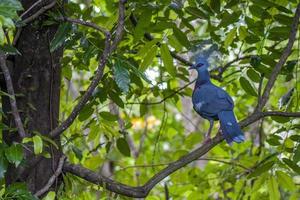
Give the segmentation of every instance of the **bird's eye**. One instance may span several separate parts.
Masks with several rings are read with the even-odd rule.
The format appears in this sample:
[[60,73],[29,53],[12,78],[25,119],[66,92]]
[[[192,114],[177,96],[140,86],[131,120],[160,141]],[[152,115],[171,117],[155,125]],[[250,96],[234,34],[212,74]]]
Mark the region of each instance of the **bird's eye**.
[[200,67],[204,65],[202,63],[198,63],[196,67]]

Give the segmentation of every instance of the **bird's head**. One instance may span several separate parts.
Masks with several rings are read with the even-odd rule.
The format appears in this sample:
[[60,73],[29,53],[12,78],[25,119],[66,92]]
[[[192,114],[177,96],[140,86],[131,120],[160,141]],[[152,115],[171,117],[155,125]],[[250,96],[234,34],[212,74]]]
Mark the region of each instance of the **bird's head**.
[[198,71],[203,71],[208,69],[209,65],[209,63],[206,57],[204,56],[199,56],[194,60],[196,61],[194,65],[193,65],[188,69],[196,69]]

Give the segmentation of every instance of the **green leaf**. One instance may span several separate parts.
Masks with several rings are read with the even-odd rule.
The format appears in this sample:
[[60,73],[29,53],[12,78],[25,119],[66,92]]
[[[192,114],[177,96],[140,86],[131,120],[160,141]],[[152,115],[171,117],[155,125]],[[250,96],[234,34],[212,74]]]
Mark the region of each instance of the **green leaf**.
[[94,112],[94,108],[93,110],[92,104],[88,104],[84,106],[84,107],[80,112],[78,117],[79,121],[84,121],[88,119],[89,119],[89,118]]
[[244,26],[240,26],[239,29],[239,39],[241,40],[243,40],[247,37],[248,33],[247,28]]
[[262,7],[255,5],[253,5],[249,7],[249,10],[253,16],[260,18],[264,12],[265,10],[261,8]]
[[151,82],[143,72],[142,72],[136,67],[134,65],[127,61],[124,61],[122,59],[122,62],[125,62],[127,65],[126,66],[131,69],[132,72],[139,77],[140,77],[146,81],[147,83],[151,84]]
[[114,103],[116,103],[119,107],[124,108],[124,104],[122,100],[119,96],[118,94],[111,90],[107,91],[109,92],[108,94],[111,99],[112,99]]
[[6,171],[8,166],[8,162],[5,157],[4,155],[4,151],[2,154],[0,149],[0,179],[4,178],[4,175]]
[[137,54],[136,56],[139,57],[143,58],[143,56],[144,58],[146,54],[151,50],[153,46],[157,44],[160,40],[161,39],[154,39],[150,41],[145,43],[145,45],[141,48],[140,49]]
[[181,44],[188,49],[191,47],[189,46],[191,46],[189,41],[185,33],[184,33],[179,29],[177,27],[173,27],[173,31],[174,35]]
[[227,34],[225,41],[224,42],[224,47],[225,49],[229,47],[227,46],[230,46],[234,39],[236,35],[236,30],[238,29],[234,28]]
[[279,185],[284,188],[288,190],[288,191],[292,191],[295,190],[296,186],[294,182],[293,181],[293,180],[289,175],[282,171],[276,171],[276,175],[278,180]]
[[256,91],[247,79],[243,77],[242,76],[239,80],[240,83],[242,88],[243,88],[246,93],[252,96],[253,96],[257,97],[258,95]]
[[119,60],[118,59],[115,63],[114,68],[114,77],[117,84],[120,89],[125,93],[127,93],[129,90],[130,79],[129,75],[129,71],[123,66]]
[[118,120],[118,116],[116,115],[114,115],[109,112],[108,112],[102,111],[104,112],[100,112],[99,115],[104,119],[110,121],[117,121]]
[[201,10],[195,7],[189,7],[191,6],[185,8],[185,10],[186,12],[198,18],[203,19],[207,19],[208,17],[208,15]]
[[289,26],[292,22],[293,18],[286,15],[280,14],[278,14],[274,16],[274,19],[278,22],[284,25]]
[[142,14],[139,18],[137,25],[135,28],[134,33],[134,40],[137,41],[142,38],[145,32],[149,26],[151,22],[152,15],[152,11],[149,9],[145,9]]
[[56,193],[52,191],[48,192],[47,196],[44,197],[43,200],[55,200]]
[[289,167],[295,172],[298,174],[300,174],[300,167],[295,163],[291,160],[286,158],[284,158],[282,159],[285,164],[289,166],[287,167]]
[[254,70],[250,68],[250,69],[247,70],[247,76],[254,82],[259,83],[261,78],[259,74],[260,73],[258,73]]
[[176,70],[173,63],[173,59],[171,55],[168,47],[167,44],[162,44],[160,49],[161,51],[161,57],[167,72],[172,76],[175,77],[176,75]]
[[276,180],[273,176],[270,176],[269,179],[268,183],[269,199],[272,200],[280,200],[280,194],[277,181]]
[[72,146],[72,150],[74,153],[77,159],[82,160],[83,156],[83,152],[77,147],[76,146]]
[[5,40],[5,36],[4,31],[0,23],[0,45],[3,45]]
[[251,0],[254,4],[260,6],[264,8],[267,7],[273,7],[277,5],[277,4],[274,3],[270,1],[266,0],[263,1],[259,0]]
[[10,185],[6,188],[5,195],[4,195],[7,199],[24,200],[38,200],[31,194],[32,193],[28,191],[27,186],[23,183],[14,183]]
[[295,88],[293,88],[291,89],[279,99],[279,107],[280,109],[284,106],[288,104],[292,98]]
[[39,134],[39,135],[42,139],[43,140],[53,145],[55,148],[59,150],[59,146],[57,144],[54,140],[50,138],[45,135],[43,135]]
[[181,50],[183,47],[181,44],[174,35],[169,35],[168,37],[168,41],[169,45],[170,45],[177,51],[181,51]]
[[290,118],[289,117],[279,116],[271,116],[272,120],[273,120],[279,123],[285,123],[290,122]]
[[118,138],[117,143],[117,147],[120,152],[125,156],[130,157],[131,153],[130,154],[130,149],[126,139],[124,138]]
[[220,0],[210,0],[210,6],[213,11],[217,13],[221,12],[220,11],[220,4],[221,6]]
[[153,46],[148,52],[144,58],[139,69],[142,71],[145,71],[150,64],[151,64],[157,53],[158,48],[157,46]]
[[290,27],[288,26],[281,26],[279,27],[274,27],[269,30],[269,34],[267,38],[271,40],[276,41],[288,39],[290,30]]
[[234,12],[231,14],[226,11],[219,17],[221,17],[221,21],[218,27],[228,27],[228,25],[235,23],[237,21],[238,21],[239,18],[242,12],[240,11]]
[[[300,161],[300,145],[299,143],[294,151],[293,161],[296,163]],[[291,136],[290,138],[292,138]]]
[[11,163],[15,164],[16,167],[18,167],[18,166],[21,162],[23,158],[23,149],[21,145],[19,144],[13,144],[7,148],[5,148],[5,155],[8,161]]
[[10,55],[21,55],[21,53],[14,47],[10,45],[4,44],[2,47],[0,44],[0,52],[2,52],[6,53]]
[[34,152],[36,155],[42,153],[43,149],[43,142],[41,137],[37,135],[36,134],[33,138],[32,136],[33,145],[34,143]]
[[0,15],[1,15],[8,18],[14,18],[14,19],[18,17],[17,12],[18,11],[23,10],[22,4],[17,0],[1,0],[0,3]]
[[272,166],[273,166],[275,162],[274,161],[270,161],[256,167],[253,172],[249,174],[248,178],[250,178],[258,176],[272,168]]
[[67,36],[71,30],[71,26],[73,26],[69,23],[65,22],[60,25],[59,26],[57,31],[53,39],[50,44],[50,52],[54,52],[55,50],[61,46],[62,46],[65,41],[67,37]]

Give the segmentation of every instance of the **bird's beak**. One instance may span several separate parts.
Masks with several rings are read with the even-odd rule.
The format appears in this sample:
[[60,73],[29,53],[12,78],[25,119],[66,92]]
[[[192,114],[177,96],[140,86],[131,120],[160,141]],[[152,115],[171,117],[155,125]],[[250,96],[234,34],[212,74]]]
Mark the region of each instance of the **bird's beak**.
[[195,65],[193,65],[189,67],[189,70],[195,69]]

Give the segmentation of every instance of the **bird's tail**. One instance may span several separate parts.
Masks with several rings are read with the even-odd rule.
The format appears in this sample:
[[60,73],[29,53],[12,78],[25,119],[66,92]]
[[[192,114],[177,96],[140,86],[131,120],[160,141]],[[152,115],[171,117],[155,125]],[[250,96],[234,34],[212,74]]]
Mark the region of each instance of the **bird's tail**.
[[222,132],[225,139],[226,139],[227,143],[231,144],[233,142],[241,143],[242,142],[245,140],[244,135],[234,115],[233,111],[223,111],[218,114],[218,115]]

